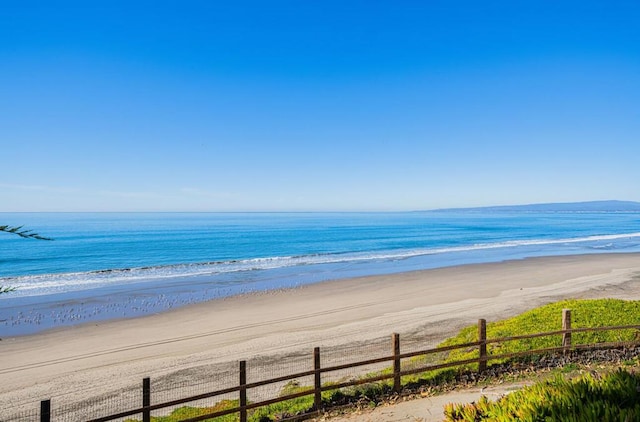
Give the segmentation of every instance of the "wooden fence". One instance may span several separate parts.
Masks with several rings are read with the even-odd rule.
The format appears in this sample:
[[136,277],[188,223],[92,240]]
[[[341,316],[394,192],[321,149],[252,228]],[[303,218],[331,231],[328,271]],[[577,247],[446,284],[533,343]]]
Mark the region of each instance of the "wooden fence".
[[[246,422],[249,410],[305,396],[314,395],[314,406],[307,414],[299,416],[300,419],[318,415],[323,409],[321,392],[386,380],[393,380],[393,391],[398,392],[402,391],[401,377],[446,368],[450,368],[477,363],[479,372],[486,370],[488,361],[555,352],[566,352],[576,349],[594,349],[608,347],[638,345],[639,341],[629,342],[606,343],[583,345],[572,345],[572,333],[633,329],[640,330],[640,325],[632,325],[607,327],[571,329],[571,312],[565,309],[562,318],[562,330],[494,339],[486,339],[486,320],[482,319],[478,320],[478,341],[406,353],[401,353],[399,334],[393,334],[391,348],[392,352],[389,356],[321,368],[320,361],[320,348],[314,348],[312,357],[313,369],[306,371],[252,383],[247,383],[246,361],[239,361],[239,382],[237,386],[172,401],[151,405],[150,378],[144,378],[142,385],[142,407],[90,420],[86,422],[104,422],[136,415],[142,415],[142,422],[151,421],[151,411],[169,408],[195,401],[237,392],[239,397],[239,406],[180,421],[182,422],[195,422],[231,414],[239,414],[240,422]],[[261,386],[288,381],[307,376],[314,376],[314,385],[305,390],[263,401],[251,403],[247,402],[247,391]],[[562,335],[562,346],[505,354],[491,355],[487,354],[487,345],[504,343],[510,341],[536,338]],[[337,383],[322,385],[322,375],[337,371],[385,362],[392,362],[392,373]],[[477,358],[416,367],[403,371],[400,366],[403,359],[468,348],[477,348],[479,352]],[[41,401],[40,422],[51,422],[51,400]]]

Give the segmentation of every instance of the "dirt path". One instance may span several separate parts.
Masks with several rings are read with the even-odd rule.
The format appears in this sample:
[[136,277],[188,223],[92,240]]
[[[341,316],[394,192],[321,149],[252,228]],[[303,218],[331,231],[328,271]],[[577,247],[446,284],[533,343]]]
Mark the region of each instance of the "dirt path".
[[522,383],[503,384],[485,387],[477,387],[453,391],[440,395],[402,401],[392,404],[383,404],[370,410],[362,410],[347,414],[331,417],[324,417],[317,421],[338,422],[440,422],[444,420],[443,410],[446,403],[470,403],[476,401],[483,395],[491,399],[496,399],[520,388],[527,384]]

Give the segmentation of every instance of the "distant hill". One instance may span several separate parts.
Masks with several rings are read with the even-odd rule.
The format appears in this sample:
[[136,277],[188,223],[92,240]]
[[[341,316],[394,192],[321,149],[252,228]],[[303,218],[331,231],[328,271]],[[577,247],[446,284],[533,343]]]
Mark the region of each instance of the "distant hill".
[[583,202],[561,203],[549,203],[522,205],[492,206],[487,207],[465,208],[453,208],[433,210],[434,211],[448,211],[471,212],[640,212],[640,202],[626,201],[609,200],[607,201],[595,201]]

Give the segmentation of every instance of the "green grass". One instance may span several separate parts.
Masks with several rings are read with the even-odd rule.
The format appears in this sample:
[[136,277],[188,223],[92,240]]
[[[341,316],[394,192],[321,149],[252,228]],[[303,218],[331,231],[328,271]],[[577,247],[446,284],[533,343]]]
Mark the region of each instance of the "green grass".
[[[184,406],[176,409],[166,416],[158,417],[152,417],[151,422],[176,422],[212,413],[234,408],[239,406],[239,400],[223,400],[211,407],[205,407],[201,408],[197,407]],[[236,422],[240,420],[238,414],[231,414],[205,420],[211,422]],[[138,419],[129,419],[124,422],[140,422]]]
[[[280,419],[309,411],[313,407],[314,403],[313,387],[300,385],[296,382],[291,382],[284,386],[280,393],[280,396],[285,396],[301,392],[310,391],[310,395],[288,400],[259,408],[250,414],[248,420],[257,422],[264,420]],[[327,403],[333,400],[339,392],[336,390],[334,391],[328,391],[321,393],[323,402]]]
[[[562,329],[562,309],[571,309],[572,321],[572,328],[630,325],[640,323],[640,301],[628,301],[613,299],[596,299],[592,300],[565,300],[545,305],[509,319],[487,324],[487,339],[510,337],[541,332],[556,331]],[[561,335],[550,337],[541,337],[488,345],[488,353],[494,355],[520,352],[530,350],[561,346]],[[573,333],[572,338],[572,344],[592,344],[604,342],[619,342],[630,341],[638,339],[638,330],[619,330],[582,333]],[[440,347],[477,341],[477,325],[473,325],[463,329],[455,336],[441,343]],[[469,349],[458,349],[450,352],[446,361],[452,361],[470,359],[479,356],[476,347]]]
[[[562,330],[562,309],[571,309],[572,328],[578,328],[627,325],[640,324],[640,301],[628,301],[613,299],[596,299],[592,300],[564,300],[539,307],[509,319],[487,323],[487,338],[491,339]],[[486,345],[489,355],[506,354],[561,346],[561,335],[551,337],[540,337],[531,339],[515,340],[503,343]],[[433,385],[452,382],[461,371],[477,369],[477,364],[469,364],[464,366],[435,370],[402,377],[402,385]],[[477,347],[469,347],[446,352],[416,357],[409,360],[409,364],[416,367],[448,363],[476,358],[480,355]],[[639,330],[624,330],[583,333],[572,334],[572,345],[610,342],[620,342],[638,340]],[[474,342],[478,340],[478,328],[475,324],[464,328],[455,336],[448,339],[437,346],[442,347]],[[488,364],[505,363],[508,359],[492,360]],[[391,368],[380,373],[391,373]],[[535,356],[521,359],[536,359]],[[403,362],[404,369],[408,362]]]

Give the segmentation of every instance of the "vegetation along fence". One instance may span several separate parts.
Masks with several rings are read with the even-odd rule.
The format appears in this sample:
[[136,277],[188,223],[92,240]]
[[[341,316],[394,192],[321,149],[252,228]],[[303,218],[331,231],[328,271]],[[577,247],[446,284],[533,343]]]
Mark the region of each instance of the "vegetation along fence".
[[[404,353],[400,350],[400,335],[392,334],[391,354],[387,356],[344,364],[322,367],[320,357],[320,348],[314,348],[310,359],[313,368],[305,371],[251,383],[247,383],[247,370],[246,361],[239,361],[238,385],[232,387],[184,398],[153,404],[150,378],[144,378],[142,385],[142,402],[141,407],[94,419],[87,422],[103,422],[122,419],[130,416],[142,417],[143,422],[151,422],[151,412],[161,409],[169,409],[192,402],[233,394],[237,394],[238,400],[233,407],[215,410],[209,413],[183,419],[182,422],[195,422],[232,414],[238,415],[241,422],[246,422],[251,410],[306,396],[313,396],[313,406],[305,414],[295,417],[301,419],[318,415],[323,409],[322,393],[354,386],[388,380],[393,390],[399,393],[402,389],[402,377],[448,368],[476,365],[479,372],[486,370],[488,362],[530,355],[537,355],[554,352],[565,352],[578,349],[593,349],[609,347],[636,346],[639,341],[624,341],[613,343],[581,344],[572,344],[572,334],[601,331],[628,330],[640,330],[640,325],[630,325],[610,327],[582,328],[571,328],[571,310],[564,309],[562,317],[562,330],[502,338],[488,339],[486,335],[486,322],[483,318],[478,321],[478,341]],[[298,379],[304,377],[313,377],[313,386],[297,388],[293,392],[262,401],[252,402],[247,401],[247,391],[262,386]],[[554,336],[562,338],[559,346],[534,349],[512,353],[492,354],[487,353],[487,345],[497,345],[512,341]],[[389,368],[365,377],[335,382],[323,382],[323,378],[328,379],[328,374],[350,368],[362,367],[389,362]],[[474,358],[451,361],[424,358],[446,352],[450,352],[457,349],[475,350]],[[41,402],[40,422],[51,422],[51,402],[46,400]],[[404,365],[408,369],[403,369],[402,362],[411,358],[411,365]]]

